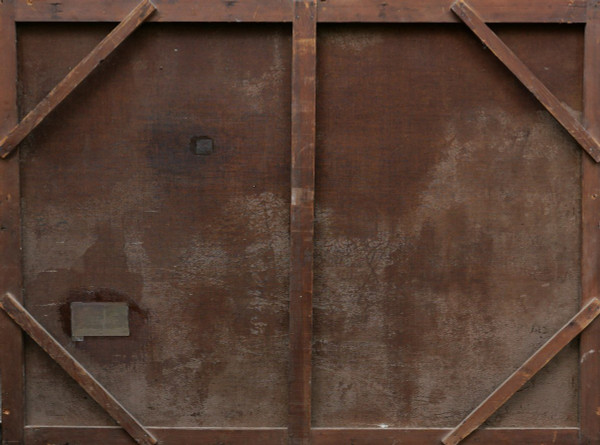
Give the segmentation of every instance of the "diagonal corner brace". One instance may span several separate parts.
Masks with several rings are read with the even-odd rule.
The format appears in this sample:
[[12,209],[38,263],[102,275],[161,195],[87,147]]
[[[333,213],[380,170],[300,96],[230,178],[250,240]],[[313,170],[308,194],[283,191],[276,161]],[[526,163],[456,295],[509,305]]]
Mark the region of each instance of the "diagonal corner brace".
[[478,13],[465,0],[458,0],[451,6],[452,10],[518,79],[538,100],[596,162],[600,162],[600,142],[594,138],[578,120],[562,103],[533,73],[513,52],[485,23]]
[[600,315],[600,300],[593,298],[587,304],[530,357],[456,427],[440,441],[445,445],[457,445],[474,431],[482,424],[508,400],[527,382],[567,345]]
[[133,415],[126,410],[114,396],[110,393],[63,347],[10,293],[6,293],[0,299],[0,308],[50,356],[60,366],[134,439],[139,445],[156,445],[158,441]]
[[75,88],[92,73],[99,64],[107,57],[157,9],[150,0],[142,0],[99,44],[67,74],[37,106],[32,110],[5,136],[0,139],[0,158],[6,158],[30,132],[36,128]]

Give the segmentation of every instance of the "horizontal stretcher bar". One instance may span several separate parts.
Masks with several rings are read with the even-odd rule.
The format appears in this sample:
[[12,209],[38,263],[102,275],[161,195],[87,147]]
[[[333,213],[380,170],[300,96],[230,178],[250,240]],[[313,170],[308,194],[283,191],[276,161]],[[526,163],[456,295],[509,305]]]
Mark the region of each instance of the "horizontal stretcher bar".
[[[425,23],[457,23],[458,19],[451,11],[452,0],[318,0],[318,22]],[[200,2],[196,0],[156,0],[157,13],[148,21],[157,22],[292,22],[293,0],[205,0]],[[15,0],[15,18],[17,22],[118,22],[137,4],[137,0]],[[519,0],[474,0],[470,3],[482,16],[486,22],[527,23],[584,23],[586,19],[586,0],[530,0],[526,2]]]

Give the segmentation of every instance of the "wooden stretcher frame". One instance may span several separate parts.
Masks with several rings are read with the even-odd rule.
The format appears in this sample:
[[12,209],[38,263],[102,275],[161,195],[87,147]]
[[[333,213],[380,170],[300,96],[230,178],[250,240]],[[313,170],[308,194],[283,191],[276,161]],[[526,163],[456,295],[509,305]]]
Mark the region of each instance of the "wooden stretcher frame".
[[[582,157],[582,310],[575,318],[595,307],[600,285],[600,166],[594,161],[600,159],[596,137],[600,137],[600,85],[594,80],[600,78],[600,2],[596,0],[471,0],[468,5],[447,0],[242,0],[235,1],[158,0],[154,2],[133,0],[1,0],[0,9],[0,142],[11,134],[19,133],[12,146],[3,149],[3,157],[61,101],[56,99],[75,88],[96,65],[118,45],[91,54],[70,88],[56,94],[51,103],[28,122],[17,124],[16,22],[120,22],[138,11],[140,19],[129,33],[145,20],[156,22],[283,22],[293,23],[292,90],[292,127],[290,328],[289,428],[225,429],[204,428],[190,429],[149,428],[149,436],[156,435],[161,443],[207,442],[225,440],[229,443],[364,444],[397,442],[415,444],[440,442],[458,443],[452,431],[441,429],[355,429],[311,428],[311,374],[314,192],[315,158],[317,24],[355,22],[387,23],[470,23],[466,14],[472,12],[482,20],[472,29],[480,37],[489,30],[484,23],[585,23],[584,92],[584,123],[575,120],[536,78],[532,80],[511,56],[499,57],[590,154]],[[2,426],[4,443],[76,442],[88,437],[91,443],[131,444],[131,438],[120,427],[49,427],[25,425],[24,412],[23,338],[21,329],[7,315],[0,317],[0,372],[2,376]],[[470,436],[467,443],[575,443],[600,444],[600,323],[591,323],[598,313],[594,312],[569,338],[582,332],[580,354],[580,428],[542,429],[483,429]],[[21,301],[22,278],[21,274],[19,156],[17,151],[0,163],[0,249],[4,257],[0,267],[1,293],[9,292]],[[493,51],[504,50],[501,40],[495,48],[484,40]]]

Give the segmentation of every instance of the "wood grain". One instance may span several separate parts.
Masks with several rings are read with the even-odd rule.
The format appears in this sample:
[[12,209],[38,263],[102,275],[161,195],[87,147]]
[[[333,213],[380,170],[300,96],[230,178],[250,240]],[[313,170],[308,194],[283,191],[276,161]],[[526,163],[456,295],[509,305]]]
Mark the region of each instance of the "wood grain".
[[118,26],[101,41],[80,63],[76,65],[62,81],[56,85],[40,103],[32,110],[4,137],[0,141],[0,157],[4,158],[10,154],[25,137],[33,130],[79,85],[136,29],[156,10],[150,0],[142,0],[121,22]]
[[[21,443],[24,423],[24,364],[22,331],[4,314],[0,314],[0,364],[2,413],[1,418],[3,443]],[[0,163],[0,251],[3,257],[0,263],[0,283],[2,283],[2,292],[11,291],[20,301],[22,285],[21,256],[20,183],[19,157],[16,156],[6,162]],[[0,132],[8,130],[17,121],[17,60],[14,15],[14,1],[0,2],[0,81]]]
[[[396,444],[409,445],[439,445],[441,439],[449,430],[438,428],[416,428],[412,429],[392,428],[312,428],[313,445],[392,445]],[[536,445],[549,444],[574,445],[578,444],[578,428],[509,428],[505,429],[499,428],[491,428],[478,431],[465,440],[465,445]]]
[[316,17],[317,9],[316,0],[306,0],[294,2],[294,12],[292,52],[292,155],[291,164],[291,229],[290,322],[290,373],[289,396],[289,430],[290,444],[308,444],[310,440],[311,402],[311,387],[313,268],[315,151],[316,99]]
[[126,431],[137,443],[145,445],[157,443],[157,439],[106,390],[66,349],[51,336],[48,332],[17,300],[12,294],[6,292],[0,300],[0,307],[53,359]]
[[[392,23],[396,22],[451,23],[458,21],[450,9],[451,2],[447,0],[328,0],[319,2],[319,22],[367,22]],[[236,1],[225,0],[201,3],[194,0],[162,0],[156,2],[160,10],[149,20],[164,22],[183,21],[216,22],[292,22],[293,2],[288,0]],[[586,18],[586,0],[532,0],[525,3],[517,0],[473,0],[473,4],[489,22],[552,23],[584,23]],[[17,2],[17,20],[21,22],[100,21],[114,22],[119,20],[136,4],[136,0],[65,0],[49,2],[33,0]]]
[[[265,445],[286,445],[286,428],[181,428],[153,427],[149,430],[159,438],[160,445],[204,444],[249,445],[258,444]],[[88,427],[66,426],[59,427],[37,426],[27,426],[25,432],[25,445],[69,444],[74,445],[131,445],[131,439],[122,429],[115,427]]]
[[[292,22],[293,1],[288,0],[224,0],[199,2],[195,0],[159,0],[155,2],[159,11],[149,20],[155,22],[269,22]],[[35,0],[29,3],[25,2],[18,2],[17,11],[17,21],[24,22],[72,22],[117,22],[135,6],[138,0],[87,0],[83,2],[76,0],[64,0],[53,2],[39,1]]]
[[[319,21],[326,22],[360,22],[391,23],[398,22],[451,23],[457,21],[450,9],[451,2],[444,0],[416,0],[412,1],[398,0],[328,0],[319,3]],[[472,4],[485,17],[487,22],[500,22],[504,23],[517,22],[547,22],[572,23],[585,21],[585,0],[565,1],[557,1],[537,0],[525,2],[514,2],[510,0],[473,0]]]
[[600,300],[593,298],[562,328],[557,332],[505,381],[441,441],[446,445],[456,445],[481,425],[559,352],[572,340],[586,328],[600,313]]
[[600,143],[584,127],[577,119],[513,52],[485,23],[479,14],[466,2],[459,0],[452,5],[452,9],[461,19],[497,57],[523,84],[573,137],[596,162],[600,162]]
[[[351,428],[313,428],[312,433],[313,445],[391,445],[395,444],[410,445],[438,445],[441,437],[449,431],[447,429]],[[223,443],[229,445],[247,445],[251,444],[272,445],[284,445],[286,441],[286,428],[159,428],[150,427],[151,432],[159,438],[161,445],[174,445],[204,443]],[[66,443],[77,445],[129,445],[132,441],[122,429],[115,427],[87,427],[65,426],[57,427],[32,425],[25,428],[25,445],[46,445],[50,443]],[[532,445],[549,444],[574,445],[578,444],[578,428],[521,428],[493,429],[480,430],[465,441],[466,445]]]
[[[581,262],[582,304],[586,304],[592,299],[600,294],[600,167],[585,156],[582,160],[581,196],[582,214],[582,251]],[[600,416],[598,410],[600,406],[600,346],[600,323],[594,322],[582,333],[580,343],[580,414],[581,444],[600,444]],[[584,58],[584,119],[591,134],[597,137],[600,133],[600,87],[597,82],[600,75],[600,3],[596,0],[590,0],[588,4],[588,17],[585,29]]]

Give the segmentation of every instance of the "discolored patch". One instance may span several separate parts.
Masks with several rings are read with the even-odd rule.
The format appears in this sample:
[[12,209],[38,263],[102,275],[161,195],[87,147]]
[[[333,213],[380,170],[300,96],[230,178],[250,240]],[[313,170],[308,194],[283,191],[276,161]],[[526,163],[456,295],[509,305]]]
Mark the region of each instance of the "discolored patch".
[[[313,413],[315,426],[324,427],[446,427],[454,426],[577,311],[579,298],[580,150],[568,135],[512,77],[510,73],[460,28],[433,26],[332,26],[320,28],[316,213]],[[571,345],[491,419],[488,425],[507,427],[577,426],[577,348]],[[558,95],[575,109],[581,107],[581,30],[570,29],[502,27],[499,31],[509,41],[519,40],[518,52],[547,83],[559,86]],[[546,71],[558,44],[573,58]],[[367,34],[372,45],[362,48],[349,46],[345,40]],[[541,41],[554,51],[537,51]]]
[[[22,144],[24,270],[27,307],[70,352],[144,424],[174,427],[219,426],[223,427],[284,426],[286,422],[287,331],[290,96],[290,29],[284,25],[146,24],[134,34]],[[21,106],[27,110],[66,72],[64,65],[82,57],[108,31],[105,25],[51,25],[19,27]],[[112,421],[34,345],[26,344],[28,425],[113,425]],[[90,337],[78,343],[71,342],[68,309],[71,301],[126,302],[130,309],[130,337]],[[208,156],[197,156],[189,150],[191,137],[206,135],[215,141],[215,150]]]

